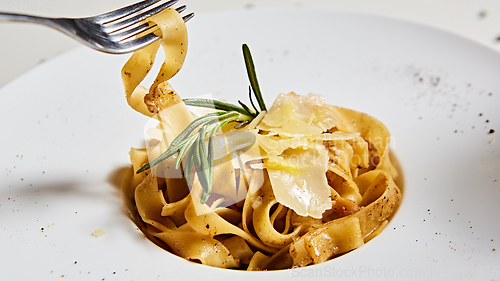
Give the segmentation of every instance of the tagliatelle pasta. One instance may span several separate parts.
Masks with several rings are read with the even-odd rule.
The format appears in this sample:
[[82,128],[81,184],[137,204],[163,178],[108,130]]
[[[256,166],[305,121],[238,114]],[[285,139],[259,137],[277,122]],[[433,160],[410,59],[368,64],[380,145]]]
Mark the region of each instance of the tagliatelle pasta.
[[203,185],[196,173],[183,174],[186,167],[175,168],[176,155],[141,173],[136,173],[140,168],[163,153],[171,143],[195,118],[167,81],[180,70],[187,50],[187,33],[182,19],[175,10],[169,9],[152,19],[165,35],[161,43],[167,56],[153,85],[148,89],[138,85],[150,70],[160,43],[136,52],[123,68],[122,73],[128,104],[137,111],[156,120],[158,124],[147,131],[151,139],[143,149],[131,149],[130,154],[132,165],[123,182],[122,193],[124,204],[131,218],[149,239],[166,250],[185,259],[216,267],[251,270],[276,270],[322,263],[358,248],[380,233],[401,202],[401,192],[395,181],[399,174],[389,156],[390,133],[381,122],[366,114],[326,104],[323,97],[311,94],[303,96],[292,93],[279,95],[271,108],[262,112],[248,125],[236,127],[231,122],[214,136],[215,149],[213,183],[209,200],[202,204]]
[[[158,35],[167,34],[169,36],[162,36],[161,41],[157,41],[150,45],[140,50],[135,52],[122,69],[122,77],[127,101],[132,108],[145,115],[150,116],[154,114],[148,109],[148,105],[144,103],[144,96],[148,94],[153,96],[155,90],[158,85],[167,81],[173,77],[182,68],[187,51],[187,34],[186,27],[182,18],[174,9],[170,8],[154,16],[149,19],[151,23],[156,24],[160,30]],[[141,86],[140,84],[152,68],[158,50],[161,44],[165,54],[165,60],[153,84],[148,90]]]

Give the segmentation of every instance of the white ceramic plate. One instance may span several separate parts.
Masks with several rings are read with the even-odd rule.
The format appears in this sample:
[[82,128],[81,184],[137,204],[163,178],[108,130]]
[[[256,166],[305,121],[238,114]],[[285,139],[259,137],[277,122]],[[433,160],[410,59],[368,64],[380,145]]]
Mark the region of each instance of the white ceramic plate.
[[[329,103],[362,111],[378,118],[388,126],[393,136],[392,149],[403,169],[404,181],[403,202],[396,215],[382,234],[361,248],[332,261],[320,265],[287,271],[250,273],[216,269],[187,262],[160,249],[144,238],[123,213],[117,189],[120,169],[128,164],[128,148],[142,146],[142,132],[146,119],[127,107],[118,72],[128,56],[112,56],[80,48],[40,65],[0,90],[3,108],[0,112],[1,131],[0,248],[0,280],[171,280],[179,279],[202,280],[312,278],[361,280],[372,279],[487,280],[500,278],[500,226],[498,222],[500,191],[500,79],[500,54],[465,39],[423,26],[385,18],[320,9],[297,8],[264,10],[252,9],[229,12],[199,14],[189,23],[190,47],[185,67],[171,83],[183,97],[209,94],[235,102],[239,99],[246,101],[248,86],[241,53],[241,43],[248,43],[252,51],[263,91],[269,106],[277,94],[293,91],[299,94],[315,93],[324,95]],[[100,227],[107,232],[103,237],[92,237],[92,232]]]

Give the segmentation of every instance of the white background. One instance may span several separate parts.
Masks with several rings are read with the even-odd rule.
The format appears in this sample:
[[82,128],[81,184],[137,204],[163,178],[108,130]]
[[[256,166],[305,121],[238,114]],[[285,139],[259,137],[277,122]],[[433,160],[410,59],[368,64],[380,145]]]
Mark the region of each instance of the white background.
[[[253,7],[278,5],[285,2],[297,5],[312,6],[316,4],[328,5],[339,9],[371,13],[404,19],[421,23],[456,33],[494,49],[500,52],[500,43],[497,39],[500,35],[500,0],[327,0],[210,0],[182,0],[181,4],[188,4],[188,12],[200,13],[236,7]],[[37,64],[78,46],[78,43],[62,34],[47,27],[24,23],[9,23],[1,22],[0,27],[0,87],[28,70]],[[59,17],[77,17],[90,16],[109,11],[139,1],[137,0],[0,0],[0,11],[26,13],[44,16]]]

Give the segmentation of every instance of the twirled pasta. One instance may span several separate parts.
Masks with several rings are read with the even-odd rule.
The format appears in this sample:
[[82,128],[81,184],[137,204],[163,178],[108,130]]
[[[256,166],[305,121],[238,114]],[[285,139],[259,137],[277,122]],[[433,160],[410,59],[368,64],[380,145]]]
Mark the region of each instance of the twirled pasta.
[[293,93],[280,95],[268,112],[264,112],[249,125],[236,129],[229,123],[219,136],[224,146],[237,141],[238,135],[234,132],[255,136],[256,141],[253,145],[228,151],[228,155],[216,158],[213,190],[208,202],[204,204],[200,203],[201,186],[196,176],[192,174],[189,187],[174,167],[175,157],[168,160],[144,173],[135,173],[139,168],[162,153],[176,135],[193,120],[193,115],[166,81],[180,70],[187,49],[187,34],[181,17],[170,9],[151,20],[160,26],[168,28],[169,36],[161,41],[166,53],[166,59],[153,85],[148,90],[138,85],[151,68],[158,46],[151,46],[135,53],[122,70],[127,100],[130,106],[141,113],[159,120],[158,130],[160,134],[143,149],[130,149],[131,167],[123,182],[122,195],[125,207],[133,220],[149,239],[170,252],[186,259],[215,267],[254,270],[284,269],[324,262],[361,246],[380,232],[400,203],[401,193],[395,181],[399,174],[390,160],[389,151],[390,136],[386,127],[376,119],[360,112],[325,104],[322,97],[315,95],[299,96]]

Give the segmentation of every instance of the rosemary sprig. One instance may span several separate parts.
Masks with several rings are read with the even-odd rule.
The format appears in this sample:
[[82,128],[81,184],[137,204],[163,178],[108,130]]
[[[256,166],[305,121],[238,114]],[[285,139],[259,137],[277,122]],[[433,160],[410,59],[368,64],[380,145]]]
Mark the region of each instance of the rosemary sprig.
[[[256,107],[252,98],[252,91],[261,111],[266,111],[266,107],[259,86],[252,57],[249,49],[247,45],[243,44],[242,49],[247,72],[250,83],[249,92],[249,99],[253,109],[242,102],[238,100],[239,106],[215,100],[209,99],[195,98],[183,99],[184,103],[191,106],[210,108],[218,110],[217,112],[207,114],[197,118],[190,123],[171,143],[165,152],[139,169],[137,173],[143,172],[151,168],[172,156],[179,153],[175,165],[178,170],[183,163],[183,174],[188,182],[194,169],[203,188],[201,199],[203,205],[208,199],[212,190],[214,167],[214,156],[213,139],[215,134],[221,130],[226,125],[232,122],[237,122],[239,127],[251,122],[260,112]],[[192,133],[197,129],[197,133]]]

